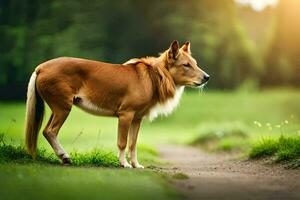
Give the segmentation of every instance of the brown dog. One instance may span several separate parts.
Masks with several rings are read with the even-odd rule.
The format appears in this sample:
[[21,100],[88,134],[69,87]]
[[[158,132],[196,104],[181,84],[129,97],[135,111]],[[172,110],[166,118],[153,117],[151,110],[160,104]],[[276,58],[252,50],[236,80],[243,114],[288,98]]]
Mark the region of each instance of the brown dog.
[[[118,135],[119,160],[122,167],[144,168],[138,163],[137,156],[136,143],[139,129],[143,117],[148,115],[152,119],[161,114],[169,114],[176,107],[185,86],[197,87],[208,81],[209,76],[197,66],[197,62],[192,58],[190,50],[190,43],[186,42],[180,49],[178,42],[174,41],[168,49],[158,57],[150,57],[138,59],[132,59],[123,64],[112,64],[84,59],[63,57],[51,60],[41,64],[35,69],[30,79],[27,92],[26,125],[25,131],[26,135],[26,145],[30,154],[34,155],[36,151],[38,133],[43,119],[44,111],[44,101],[48,104],[52,112],[51,116],[43,132],[43,134],[50,144],[59,158],[66,164],[70,163],[70,158],[57,140],[57,135],[61,127],[71,111],[73,104],[90,113],[102,116],[114,116],[119,118]],[[128,163],[125,157],[128,133],[130,138],[129,145],[129,152],[131,164]]]

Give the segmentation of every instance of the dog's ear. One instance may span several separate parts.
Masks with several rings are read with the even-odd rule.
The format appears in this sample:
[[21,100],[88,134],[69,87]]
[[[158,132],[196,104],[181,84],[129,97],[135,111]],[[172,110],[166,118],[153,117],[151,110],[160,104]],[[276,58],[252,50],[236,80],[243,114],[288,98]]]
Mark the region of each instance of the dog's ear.
[[172,42],[169,49],[168,54],[169,59],[171,59],[176,60],[178,56],[179,52],[179,44],[177,40],[176,40]]
[[181,46],[182,51],[187,52],[185,53],[191,54],[190,46],[190,42],[188,40],[187,43],[186,41],[182,47]]

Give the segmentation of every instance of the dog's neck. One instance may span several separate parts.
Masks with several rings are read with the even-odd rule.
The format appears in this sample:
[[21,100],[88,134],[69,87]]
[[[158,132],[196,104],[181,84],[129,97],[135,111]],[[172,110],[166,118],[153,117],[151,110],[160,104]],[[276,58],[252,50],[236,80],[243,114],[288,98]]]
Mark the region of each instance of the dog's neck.
[[175,85],[175,83],[169,71],[170,63],[168,59],[168,50],[164,51],[159,57],[151,57],[137,58],[131,59],[125,63],[123,64],[134,64],[143,63],[146,65],[151,66],[151,68],[150,73],[155,74],[155,76],[151,76],[152,82],[157,94],[157,100],[159,103],[163,103],[171,99],[176,95],[176,91],[180,86]]

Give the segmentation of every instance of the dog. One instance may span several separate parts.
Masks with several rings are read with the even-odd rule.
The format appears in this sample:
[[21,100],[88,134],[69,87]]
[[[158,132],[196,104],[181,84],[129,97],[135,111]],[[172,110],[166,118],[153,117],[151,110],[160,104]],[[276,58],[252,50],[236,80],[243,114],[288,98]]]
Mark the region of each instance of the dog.
[[[138,162],[136,145],[139,130],[142,119],[147,116],[152,120],[159,115],[167,115],[171,113],[179,102],[185,86],[198,87],[209,81],[209,75],[199,68],[196,61],[191,55],[190,42],[186,42],[180,49],[178,41],[173,41],[168,49],[158,57],[135,58],[128,61],[123,64],[112,64],[103,62],[84,59],[68,57],[61,57],[47,61],[37,66],[30,79],[27,92],[25,131],[25,140],[27,151],[34,157],[36,153],[38,133],[42,123],[44,114],[45,107],[44,102],[48,104],[52,112],[47,124],[43,131],[44,136],[51,146],[56,154],[61,160],[63,164],[71,164],[71,160],[69,156],[57,139],[58,132],[69,114],[73,105],[78,107],[85,111],[95,115],[118,117],[118,132],[117,143],[119,151],[119,162],[121,167],[145,168]],[[130,163],[126,160],[125,153],[128,135],[129,137],[129,153]]]

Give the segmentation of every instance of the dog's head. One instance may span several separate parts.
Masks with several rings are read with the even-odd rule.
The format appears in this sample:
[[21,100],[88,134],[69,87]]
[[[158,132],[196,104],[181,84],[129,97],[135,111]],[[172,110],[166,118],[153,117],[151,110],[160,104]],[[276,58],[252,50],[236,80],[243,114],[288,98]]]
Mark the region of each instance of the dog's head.
[[209,80],[209,75],[199,68],[195,59],[192,57],[190,47],[190,42],[186,42],[180,49],[178,41],[173,41],[166,53],[167,67],[167,68],[171,75],[176,85],[185,86],[189,86],[196,87],[200,86],[205,83]]

